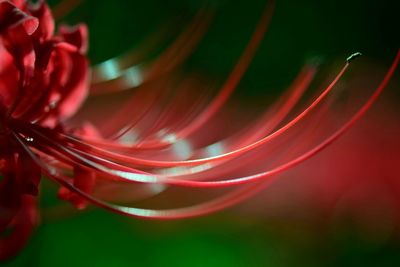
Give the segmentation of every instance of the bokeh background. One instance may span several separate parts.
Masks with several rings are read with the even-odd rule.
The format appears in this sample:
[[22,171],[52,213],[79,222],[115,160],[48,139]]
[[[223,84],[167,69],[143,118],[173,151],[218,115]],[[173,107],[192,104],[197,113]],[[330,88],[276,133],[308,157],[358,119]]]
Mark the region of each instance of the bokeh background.
[[[41,225],[24,251],[16,258],[1,265],[8,266],[241,266],[400,266],[400,244],[397,191],[400,186],[392,181],[400,178],[398,169],[400,123],[399,114],[399,74],[390,89],[366,118],[342,140],[299,168],[286,174],[263,193],[234,208],[207,217],[177,221],[144,221],[122,217],[102,210],[92,209],[82,212],[69,212],[68,207],[62,206],[65,212],[60,215],[50,207],[56,203],[56,187],[50,183],[43,184],[42,204],[44,212]],[[360,51],[365,55],[365,62],[372,62],[378,73],[387,68],[400,45],[398,14],[400,6],[396,1],[339,0],[335,1],[301,0],[281,0],[277,3],[270,28],[252,64],[240,85],[236,96],[248,102],[276,97],[289,83],[306,60],[317,56],[327,66],[335,66],[353,52]],[[107,1],[86,0],[61,22],[71,23],[86,22],[90,31],[89,58],[94,65],[138,46],[149,33],[156,32],[164,24],[177,18],[187,22],[204,4],[204,0],[117,0]],[[265,0],[210,0],[216,14],[205,37],[183,68],[203,73],[213,79],[221,79],[226,76],[245,46],[265,4]],[[338,172],[332,175],[338,158],[359,164],[350,172]],[[321,163],[325,168],[312,175],[306,173]],[[375,166],[367,178],[363,167]],[[335,184],[336,175],[341,181],[345,180],[352,185]],[[389,176],[391,183],[375,183]],[[53,0],[49,5],[56,5],[59,1]],[[365,185],[364,178],[372,182]],[[359,189],[360,193],[347,193]]]

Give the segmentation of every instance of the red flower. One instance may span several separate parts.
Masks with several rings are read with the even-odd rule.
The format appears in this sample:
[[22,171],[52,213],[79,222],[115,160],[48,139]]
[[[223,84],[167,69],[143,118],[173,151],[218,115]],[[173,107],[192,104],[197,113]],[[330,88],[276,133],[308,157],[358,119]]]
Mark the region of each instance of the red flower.
[[[12,234],[0,241],[0,260],[14,253],[24,244],[37,220],[35,197],[38,193],[38,187],[42,173],[41,168],[33,161],[14,136],[18,131],[13,124],[21,123],[26,126],[34,125],[48,129],[60,128],[63,121],[75,112],[87,95],[89,73],[88,68],[88,62],[84,55],[86,51],[86,29],[84,25],[80,25],[74,28],[61,27],[58,35],[54,35],[54,21],[46,4],[42,1],[36,4],[31,4],[24,1],[0,1],[0,140],[1,174],[3,178],[0,183],[0,232],[9,227],[14,228]],[[28,136],[23,136],[26,142],[30,140]]]
[[[294,116],[290,116],[318,70],[315,64],[306,65],[286,93],[262,116],[244,132],[240,131],[243,125],[217,116],[245,72],[266,30],[271,16],[272,6],[268,6],[237,64],[217,95],[207,104],[205,94],[192,92],[202,84],[192,77],[183,80],[175,95],[166,89],[176,83],[175,76],[170,73],[190,53],[207,27],[208,13],[202,10],[188,28],[169,49],[150,65],[131,67],[126,58],[117,62],[118,68],[109,73],[110,61],[94,69],[91,93],[114,97],[108,93],[119,92],[134,86],[140,86],[134,97],[130,98],[115,117],[110,119],[109,108],[114,103],[107,101],[100,109],[96,99],[88,98],[89,113],[94,119],[87,124],[83,113],[78,117],[72,118],[88,94],[88,62],[84,55],[87,47],[86,28],[82,25],[73,28],[61,27],[58,35],[54,35],[54,21],[44,1],[35,5],[20,1],[0,1],[0,164],[0,168],[3,178],[0,182],[0,232],[11,228],[11,234],[0,240],[0,259],[4,259],[16,253],[26,242],[37,220],[36,197],[41,176],[45,176],[62,185],[58,196],[71,202],[80,210],[90,203],[124,215],[143,218],[172,219],[202,215],[228,207],[260,191],[273,181],[276,176],[313,156],[338,138],[366,112],[388,83],[400,59],[400,52],[382,82],[367,101],[335,131],[321,140],[308,136],[301,140],[302,133],[316,126],[315,122],[331,105],[328,97],[356,54],[349,58],[337,76],[313,101]],[[216,198],[187,207],[162,210],[126,207],[107,202],[130,201],[135,187],[140,195],[155,195],[167,186],[206,188],[239,187]],[[176,99],[162,106],[159,98],[168,94]],[[229,134],[229,127],[236,123],[238,134]]]

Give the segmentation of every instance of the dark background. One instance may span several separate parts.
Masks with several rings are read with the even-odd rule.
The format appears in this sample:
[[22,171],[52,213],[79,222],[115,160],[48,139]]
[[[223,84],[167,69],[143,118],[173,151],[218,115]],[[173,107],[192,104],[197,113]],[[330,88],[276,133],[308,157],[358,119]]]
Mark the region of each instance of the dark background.
[[[121,217],[101,210],[92,210],[62,219],[52,219],[44,216],[42,223],[25,250],[15,259],[4,266],[227,266],[400,266],[399,244],[395,239],[379,246],[371,246],[359,239],[353,239],[351,233],[343,234],[347,238],[337,238],[338,232],[311,228],[305,221],[290,221],[260,216],[247,217],[231,210],[203,218],[169,222],[143,221]],[[344,1],[282,0],[277,3],[271,26],[256,57],[238,89],[238,94],[249,99],[273,95],[285,88],[305,61],[316,56],[322,58],[326,64],[344,60],[351,53],[361,51],[369,60],[387,66],[399,47],[399,1],[376,1],[354,0]],[[156,31],[164,22],[179,16],[190,18],[204,3],[200,0],[157,0],[135,1],[120,0],[104,1],[87,0],[63,21],[70,23],[86,22],[90,30],[90,45],[89,58],[93,64],[121,54],[140,43],[148,33]],[[227,74],[242,50],[258,19],[264,4],[264,0],[211,0],[215,8],[215,18],[204,40],[184,66],[188,69],[202,72],[213,78],[221,78]],[[48,188],[47,197],[51,198],[55,189],[45,184]],[[52,6],[59,1],[51,1]]]

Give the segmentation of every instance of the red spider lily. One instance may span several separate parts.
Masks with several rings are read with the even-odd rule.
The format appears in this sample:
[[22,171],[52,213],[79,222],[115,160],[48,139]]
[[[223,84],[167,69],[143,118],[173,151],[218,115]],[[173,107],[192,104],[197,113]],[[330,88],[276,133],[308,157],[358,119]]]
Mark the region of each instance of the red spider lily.
[[[368,100],[348,119],[326,137],[298,144],[306,129],[313,128],[330,107],[335,86],[348,68],[356,54],[348,59],[345,65],[329,85],[306,106],[293,115],[303,94],[309,86],[318,70],[315,64],[306,64],[285,94],[255,122],[236,134],[220,131],[219,127],[230,127],[225,118],[218,115],[247,69],[266,30],[272,13],[272,4],[268,5],[240,59],[216,96],[209,103],[205,94],[192,93],[200,83],[193,77],[180,80],[170,72],[183,61],[199,41],[207,26],[209,15],[208,11],[201,11],[188,28],[158,59],[150,63],[131,67],[132,63],[129,57],[113,62],[114,71],[104,73],[110,62],[94,68],[91,95],[108,95],[133,87],[138,87],[133,97],[128,99],[117,115],[99,123],[95,117],[109,118],[110,101],[100,108],[96,98],[88,97],[86,113],[71,119],[87,96],[89,75],[88,62],[84,55],[87,47],[86,28],[82,25],[72,28],[60,27],[58,35],[54,35],[54,20],[44,1],[35,5],[20,1],[0,1],[0,53],[2,61],[0,65],[0,139],[1,171],[3,178],[0,182],[0,231],[11,230],[0,241],[0,260],[13,255],[24,245],[37,220],[35,201],[41,176],[44,175],[62,185],[59,195],[81,209],[89,203],[129,216],[145,218],[170,219],[192,217],[216,211],[238,203],[266,187],[277,175],[290,169],[311,157],[336,140],[366,112],[389,82],[400,60],[399,52],[383,80]],[[129,200],[124,198],[134,186],[151,196],[168,186],[206,188],[223,188],[238,187],[215,198],[188,207],[156,210],[123,206],[112,203]],[[95,116],[93,121],[87,122],[85,117]],[[162,97],[174,100],[161,102]],[[110,195],[111,187],[116,193]]]
[[[0,1],[0,56],[1,60],[0,81],[1,139],[0,144],[2,180],[0,186],[0,227],[1,231],[9,227],[14,228],[12,234],[3,238],[0,243],[0,259],[4,258],[18,250],[24,244],[37,220],[37,212],[35,198],[38,193],[38,187],[42,173],[41,169],[29,156],[14,136],[17,132],[12,124],[19,121],[26,125],[35,125],[53,130],[60,127],[63,120],[74,114],[87,94],[89,72],[87,58],[83,55],[86,51],[86,29],[84,25],[80,25],[74,28],[63,27],[59,28],[59,35],[54,35],[54,21],[50,11],[45,3],[31,4],[24,1]],[[30,140],[26,135],[24,140]]]

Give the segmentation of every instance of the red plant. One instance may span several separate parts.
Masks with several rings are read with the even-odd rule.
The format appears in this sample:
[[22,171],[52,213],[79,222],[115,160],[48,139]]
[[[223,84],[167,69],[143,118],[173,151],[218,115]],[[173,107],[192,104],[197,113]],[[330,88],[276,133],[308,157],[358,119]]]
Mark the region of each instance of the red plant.
[[[6,232],[0,241],[0,260],[14,255],[26,242],[37,221],[36,197],[41,176],[45,176],[62,185],[59,196],[81,209],[89,203],[124,215],[143,218],[172,219],[203,215],[235,204],[263,189],[278,175],[308,159],[336,140],[366,112],[389,82],[400,60],[399,52],[383,80],[369,99],[334,132],[316,144],[308,142],[292,149],[294,140],[309,127],[329,108],[329,95],[352,61],[358,54],[351,56],[337,76],[312,102],[293,116],[293,111],[316,74],[317,67],[314,63],[306,65],[285,94],[263,115],[244,132],[239,130],[237,134],[219,131],[219,127],[229,127],[224,118],[214,119],[241,79],[266,31],[273,5],[268,5],[248,45],[218,94],[207,104],[205,94],[195,94],[192,89],[200,84],[192,77],[185,79],[174,95],[168,89],[176,82],[171,72],[190,53],[207,27],[208,13],[202,10],[188,28],[166,52],[147,67],[130,67],[129,61],[117,61],[121,70],[104,73],[106,64],[94,69],[91,94],[108,94],[141,85],[134,96],[128,100],[117,115],[106,123],[87,122],[80,116],[72,117],[86,98],[89,90],[89,69],[86,57],[87,35],[85,26],[81,25],[72,28],[61,26],[58,35],[54,35],[54,21],[46,3],[31,4],[24,1],[0,1],[0,169],[3,178],[0,182],[0,231]],[[141,192],[156,193],[167,186],[206,188],[239,187],[214,199],[183,208],[154,210],[116,205],[107,201],[126,200],[126,188],[139,187]],[[108,116],[110,103],[100,107],[95,98],[89,97],[86,102],[95,106],[95,118]],[[160,97],[175,95],[175,100],[162,106]],[[136,129],[140,129],[140,136],[134,140]],[[159,186],[157,191],[153,185]]]
[[[18,141],[30,142],[31,138],[21,132],[18,125],[30,128],[34,125],[43,128],[55,130],[61,128],[61,122],[75,113],[87,94],[89,77],[88,62],[84,54],[86,50],[86,29],[84,25],[80,25],[74,28],[63,27],[59,28],[59,35],[54,35],[54,21],[50,11],[45,3],[31,4],[24,1],[0,1],[0,56],[1,60],[0,71],[0,139],[1,170],[2,178],[0,186],[0,230],[3,231],[10,226],[14,228],[12,233],[4,237],[0,243],[0,259],[4,258],[18,250],[26,241],[37,219],[36,198],[42,171]],[[32,152],[35,157],[39,154]]]

